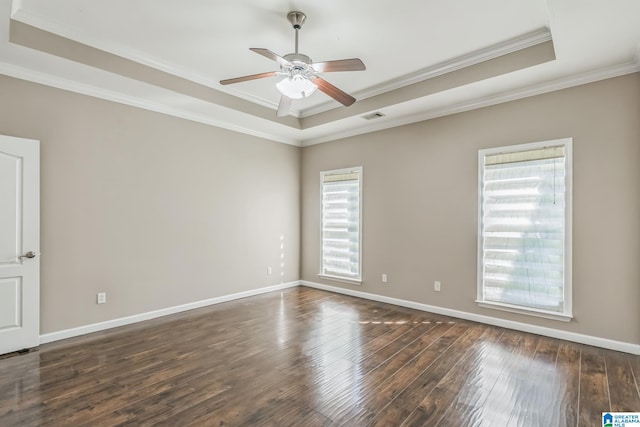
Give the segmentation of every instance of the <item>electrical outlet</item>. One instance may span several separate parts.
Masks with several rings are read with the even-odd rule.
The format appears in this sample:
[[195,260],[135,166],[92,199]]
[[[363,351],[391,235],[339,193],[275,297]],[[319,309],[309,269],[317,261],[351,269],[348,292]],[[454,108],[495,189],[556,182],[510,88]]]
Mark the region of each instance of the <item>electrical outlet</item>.
[[267,274],[270,275],[272,274],[272,267],[267,267]]
[[97,304],[105,304],[106,302],[106,294],[105,292],[101,292],[97,294]]
[[388,281],[388,279],[387,274],[382,274],[382,275],[381,279],[383,283],[387,283]]
[[439,281],[435,281],[434,284],[434,291],[440,292],[441,290],[441,282]]

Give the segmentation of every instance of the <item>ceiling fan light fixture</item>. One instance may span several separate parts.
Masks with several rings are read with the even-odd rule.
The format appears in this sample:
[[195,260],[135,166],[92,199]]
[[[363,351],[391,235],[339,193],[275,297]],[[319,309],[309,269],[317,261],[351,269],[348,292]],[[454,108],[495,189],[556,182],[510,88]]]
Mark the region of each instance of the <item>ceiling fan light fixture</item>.
[[277,90],[283,95],[291,99],[300,99],[305,98],[313,94],[318,88],[310,79],[300,74],[295,74],[291,76],[284,76],[276,85]]
[[291,11],[287,16],[295,31],[295,52],[282,56],[264,48],[249,48],[254,52],[280,64],[280,71],[268,72],[221,80],[220,84],[224,85],[276,76],[281,76],[275,85],[277,90],[282,94],[277,110],[277,115],[281,117],[287,115],[292,101],[309,97],[318,89],[344,106],[352,106],[356,99],[319,76],[320,73],[344,71],[358,71],[366,69],[364,63],[357,58],[327,61],[314,63],[309,56],[298,52],[298,34],[306,19],[306,15],[298,11]]

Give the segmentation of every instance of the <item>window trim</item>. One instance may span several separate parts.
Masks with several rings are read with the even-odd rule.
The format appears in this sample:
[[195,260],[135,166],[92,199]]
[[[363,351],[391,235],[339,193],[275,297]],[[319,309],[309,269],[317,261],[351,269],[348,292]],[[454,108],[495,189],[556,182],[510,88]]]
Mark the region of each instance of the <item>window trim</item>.
[[[573,141],[572,137],[560,139],[482,149],[478,151],[478,178],[477,243],[477,297],[476,302],[480,307],[568,322],[573,319],[572,292],[572,210],[573,188],[573,154],[572,149]],[[565,206],[564,229],[565,238],[564,247],[564,261],[563,312],[558,312],[484,300],[483,283],[483,235],[482,210],[484,181],[484,162],[485,156],[500,153],[525,151],[547,147],[563,145],[565,149]]]
[[[320,216],[319,238],[320,243],[319,260],[319,271],[318,276],[325,279],[347,283],[361,285],[363,281],[362,263],[363,249],[362,245],[363,203],[363,166],[344,168],[324,171],[320,171],[319,211]],[[358,172],[358,178],[359,206],[358,229],[359,233],[358,238],[359,251],[358,262],[358,277],[347,277],[324,273],[323,250],[323,219],[322,215],[323,207],[323,184],[325,175],[331,175],[348,173],[350,172]]]

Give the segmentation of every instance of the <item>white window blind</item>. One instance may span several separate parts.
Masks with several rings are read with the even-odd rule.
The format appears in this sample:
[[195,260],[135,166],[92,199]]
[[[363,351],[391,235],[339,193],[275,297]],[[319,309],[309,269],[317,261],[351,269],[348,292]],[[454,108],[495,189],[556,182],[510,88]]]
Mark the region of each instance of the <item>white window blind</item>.
[[361,203],[361,182],[362,167],[321,172],[321,275],[356,281],[361,279],[360,257]]
[[570,267],[568,250],[570,241],[567,231],[570,196],[569,162],[570,140],[562,140],[550,145],[546,143],[529,144],[494,150],[482,150],[479,157],[480,175],[479,283],[478,301],[570,316]]

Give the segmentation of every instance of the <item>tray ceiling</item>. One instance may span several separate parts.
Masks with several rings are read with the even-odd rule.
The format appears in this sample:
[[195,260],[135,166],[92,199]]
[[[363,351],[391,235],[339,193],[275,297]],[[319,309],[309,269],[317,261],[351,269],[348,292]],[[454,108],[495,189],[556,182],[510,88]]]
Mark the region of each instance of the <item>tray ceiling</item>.
[[[640,2],[634,0],[587,1],[581,0],[494,0],[414,1],[390,3],[377,0],[329,1],[324,2],[264,0],[221,1],[115,0],[104,2],[77,0],[0,0],[0,73],[194,120],[294,145],[309,145],[493,104],[640,70],[639,50],[640,42]],[[309,18],[300,32],[300,51],[316,61],[358,57],[367,65],[367,71],[327,73],[322,77],[359,99],[352,107],[344,107],[319,91],[307,99],[294,102],[291,117],[277,118],[275,112],[279,98],[273,77],[221,87],[218,80],[277,69],[277,64],[248,50],[252,47],[266,48],[283,55],[294,51],[294,33],[285,16],[289,10],[302,10]],[[378,111],[384,116],[370,120],[362,118]]]

